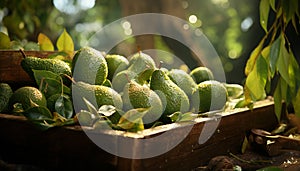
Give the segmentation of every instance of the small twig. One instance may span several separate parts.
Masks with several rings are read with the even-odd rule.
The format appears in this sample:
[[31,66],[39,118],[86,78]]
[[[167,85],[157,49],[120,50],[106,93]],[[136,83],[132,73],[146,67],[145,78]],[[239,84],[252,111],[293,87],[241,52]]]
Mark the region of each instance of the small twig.
[[66,74],[63,74],[64,76],[68,78],[68,79],[72,81],[72,83],[76,84],[76,82],[73,78]]
[[27,58],[27,56],[24,51],[25,50],[20,49],[19,50],[21,53],[23,57],[23,58]]
[[270,163],[271,165],[272,161],[270,160],[258,160],[254,161],[252,160],[248,161],[250,160],[245,160],[237,156],[232,153],[228,153],[231,154],[229,155],[236,159],[244,163],[251,164],[267,163]]

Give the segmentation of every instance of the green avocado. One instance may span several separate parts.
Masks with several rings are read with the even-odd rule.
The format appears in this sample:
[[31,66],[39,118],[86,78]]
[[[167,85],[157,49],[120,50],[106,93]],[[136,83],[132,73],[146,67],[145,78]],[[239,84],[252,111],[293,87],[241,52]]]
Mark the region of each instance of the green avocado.
[[150,88],[156,92],[158,94],[162,101],[163,106],[165,106],[164,115],[166,116],[179,111],[183,113],[188,111],[190,106],[189,99],[188,97],[181,88],[176,85],[166,74],[165,72],[159,69],[153,72],[150,83]]
[[141,85],[134,81],[130,81],[130,83],[129,83],[125,86],[122,98],[123,99],[124,107],[124,111],[127,111],[134,108],[149,108],[148,112],[147,112],[143,118],[143,123],[147,125],[150,125],[156,121],[160,118],[163,112],[163,108],[162,103],[158,95],[146,85]]
[[14,104],[17,103],[21,103],[24,110],[25,110],[31,107],[35,104],[37,105],[46,107],[47,106],[47,102],[45,97],[37,88],[28,86],[24,86],[26,87],[22,87],[16,90],[11,97],[10,100],[9,105],[10,103],[10,108],[12,109]]
[[112,105],[116,107],[117,109],[121,109],[123,108],[123,104],[121,96],[114,90],[112,88],[101,85],[93,85],[83,82],[78,82],[74,84],[72,84],[72,96],[74,107],[76,112],[78,112],[81,110],[88,110],[86,105],[83,99],[84,98],[90,102],[93,106],[97,108],[97,109],[103,105]]
[[9,84],[5,83],[0,83],[0,112],[4,112],[2,111],[6,112],[8,108],[9,100],[13,93],[13,92]]
[[[27,57],[23,59],[22,58],[21,65],[22,67],[28,74],[32,79],[34,79],[34,75],[32,70],[45,70],[50,71],[59,75],[61,75],[65,74],[69,76],[71,76],[71,69],[69,65],[65,62],[61,60],[57,59],[46,59],[35,57]],[[69,85],[71,82],[67,77],[63,76],[63,82],[67,85]]]
[[83,47],[75,53],[74,57],[72,61],[72,69],[73,77],[75,81],[80,81],[95,85],[102,85],[105,81],[107,77],[108,73],[108,68],[107,63],[101,52],[97,50],[90,47]]
[[111,81],[112,81],[113,77],[118,73],[126,69],[128,69],[127,68],[129,64],[128,60],[124,56],[113,54],[109,54],[105,56],[105,58],[107,63],[108,69],[108,74],[107,78]]

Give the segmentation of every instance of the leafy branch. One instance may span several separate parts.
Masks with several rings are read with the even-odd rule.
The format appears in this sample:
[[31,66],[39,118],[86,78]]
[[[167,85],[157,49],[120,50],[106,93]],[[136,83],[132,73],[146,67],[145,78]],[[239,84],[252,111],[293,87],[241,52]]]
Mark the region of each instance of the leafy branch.
[[[275,112],[279,121],[281,117],[282,102],[284,102],[288,105],[292,104],[296,115],[300,117],[300,107],[295,104],[300,104],[300,69],[290,45],[290,42],[286,34],[286,29],[290,23],[291,23],[296,33],[298,34],[297,26],[297,22],[300,23],[300,18],[298,6],[298,0],[291,0],[287,1],[281,0],[261,0],[259,5],[260,15],[260,23],[265,32],[265,35],[257,46],[252,52],[248,60],[245,68],[246,82],[244,87],[245,91],[245,101],[249,106],[254,101],[260,100],[266,97],[266,94],[272,93],[271,84],[275,82],[275,90],[273,94],[275,106]],[[273,20],[269,19],[269,17],[272,12],[276,14]]]

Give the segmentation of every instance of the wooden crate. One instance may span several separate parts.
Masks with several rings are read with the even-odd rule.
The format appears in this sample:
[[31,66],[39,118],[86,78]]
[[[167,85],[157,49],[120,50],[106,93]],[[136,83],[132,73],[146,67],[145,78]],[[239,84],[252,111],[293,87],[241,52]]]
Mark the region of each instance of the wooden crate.
[[[0,82],[4,82],[8,83],[13,86],[19,86],[31,84],[34,82],[22,68],[20,64],[22,59],[24,58],[22,53],[20,52],[22,51],[12,50],[0,50]],[[28,56],[33,56],[43,58],[45,58],[50,55],[57,52],[51,51],[24,51],[25,55]]]
[[121,171],[132,170],[141,170],[145,171],[162,170],[189,170],[205,164],[214,156],[225,155],[230,152],[235,153],[239,153],[245,136],[248,131],[253,128],[259,128],[269,130],[273,128],[277,125],[277,121],[274,111],[273,100],[268,99],[257,103],[252,111],[245,108],[220,113],[222,116],[217,128],[204,144],[198,144],[199,137],[201,133],[209,123],[216,121],[205,118],[198,118],[192,123],[174,123],[146,130],[140,133],[127,133],[120,131],[106,131],[90,132],[95,136],[112,138],[114,143],[118,144],[134,139],[134,145],[127,148],[138,153],[147,153],[147,144],[140,143],[142,139],[149,139],[171,130],[171,135],[160,139],[159,144],[167,146],[174,137],[181,136],[187,127],[193,127],[189,133],[179,145],[165,153],[155,157],[144,159],[136,159],[124,158],[113,155],[101,149],[90,140],[80,126],[73,126],[53,128],[43,132],[37,129],[33,126],[23,117],[4,114],[0,114],[0,156],[7,161],[17,163],[24,163],[36,165],[49,169],[58,170],[117,170]]

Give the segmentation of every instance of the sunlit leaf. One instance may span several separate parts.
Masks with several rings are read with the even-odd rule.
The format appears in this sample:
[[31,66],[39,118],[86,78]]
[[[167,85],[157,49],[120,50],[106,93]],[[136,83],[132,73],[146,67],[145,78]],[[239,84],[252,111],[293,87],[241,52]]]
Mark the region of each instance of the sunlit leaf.
[[9,36],[2,32],[0,32],[0,49],[10,49],[10,40]]
[[273,97],[274,97],[274,101],[275,113],[277,117],[277,118],[279,122],[281,118],[282,104],[281,88],[281,84],[277,84]]
[[142,121],[142,117],[148,112],[149,108],[138,108],[136,109],[132,109],[128,111],[123,115],[121,117],[117,125],[118,126],[126,130],[133,129],[134,127],[139,126],[140,128],[140,122]]
[[45,34],[41,33],[38,35],[38,42],[40,46],[40,50],[43,51],[54,51],[54,47],[51,41]]
[[176,122],[186,122],[191,121],[197,118],[198,116],[198,114],[195,114],[191,112],[186,112],[188,113],[179,114],[178,119],[177,118]]
[[55,105],[55,111],[67,119],[71,118],[73,114],[73,108],[72,101],[70,99],[67,95],[62,95],[56,100]]
[[270,65],[269,63],[270,67],[271,75],[273,77],[275,73],[276,69],[277,62],[280,55],[281,43],[282,40],[280,39],[283,37],[279,36],[271,46],[270,51]]
[[269,4],[274,11],[276,12],[276,8],[275,5],[276,1],[274,0],[269,0]]
[[247,77],[252,70],[253,70],[255,63],[257,59],[260,54],[263,47],[264,42],[264,38],[259,44],[252,52],[246,64],[245,69],[245,73]]
[[103,105],[99,108],[98,113],[101,114],[102,114],[106,116],[110,116],[116,112],[116,108],[114,106],[110,105]]
[[260,23],[262,27],[265,31],[266,32],[268,32],[267,28],[268,20],[270,6],[269,4],[269,0],[261,0],[260,3],[259,7],[260,15]]
[[297,94],[293,100],[293,105],[295,112],[296,116],[300,117],[300,104],[299,106],[300,102],[300,90],[299,88]]
[[98,115],[98,112],[95,106],[84,97],[83,98],[83,99],[90,113],[95,114],[93,115]]
[[254,68],[250,74],[248,76],[246,80],[246,86],[249,90],[255,99],[255,100],[259,100],[264,98],[266,96],[265,91],[265,86],[267,81],[268,73],[268,68],[267,63],[263,57],[261,56],[259,56],[256,62],[256,64]]
[[64,28],[64,30],[63,33],[60,35],[57,41],[56,45],[59,51],[61,51],[65,52],[71,56],[73,55],[74,49],[74,45],[73,41],[71,37],[67,32]]

